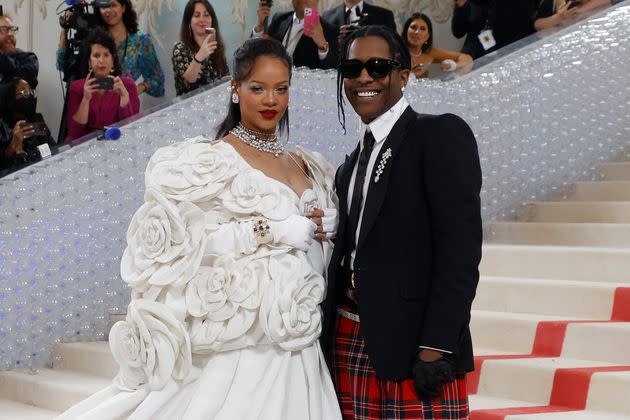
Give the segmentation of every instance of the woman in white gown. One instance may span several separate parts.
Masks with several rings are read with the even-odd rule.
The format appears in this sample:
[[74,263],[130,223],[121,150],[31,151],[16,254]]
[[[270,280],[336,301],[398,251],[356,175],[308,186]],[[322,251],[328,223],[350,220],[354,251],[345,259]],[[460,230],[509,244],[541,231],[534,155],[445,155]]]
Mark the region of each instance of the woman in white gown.
[[231,102],[227,117],[219,129],[218,140],[193,139],[159,149],[152,157],[145,173],[145,204],[135,213],[127,234],[128,245],[121,262],[121,276],[133,289],[126,319],[115,324],[110,333],[110,348],[121,369],[111,386],[70,408],[61,419],[248,419],[341,419],[337,399],[318,339],[321,329],[320,304],[325,296],[325,266],[336,224],[336,197],[333,191],[334,170],[320,155],[298,149],[295,153],[285,152],[276,134],[287,127],[291,60],[280,43],[272,40],[249,40],[235,52]]

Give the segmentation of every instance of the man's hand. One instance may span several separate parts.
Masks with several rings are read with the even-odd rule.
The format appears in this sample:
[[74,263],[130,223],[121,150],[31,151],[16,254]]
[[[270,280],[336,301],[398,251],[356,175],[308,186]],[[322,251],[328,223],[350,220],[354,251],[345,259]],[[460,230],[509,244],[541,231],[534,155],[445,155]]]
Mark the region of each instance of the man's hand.
[[[412,371],[416,392],[421,399],[428,399],[437,397],[441,395],[440,388],[444,385],[449,383],[454,380],[453,368],[451,362],[443,357],[439,352],[435,352],[440,355],[440,359],[433,361],[423,361],[420,354],[416,360],[415,359]],[[426,350],[431,353],[432,351],[424,348],[420,353]]]
[[310,37],[314,42],[317,46],[320,51],[328,51],[328,44],[324,35],[323,28],[320,19],[318,19],[316,24],[313,24],[305,22],[304,35]]
[[254,32],[264,32],[264,25],[265,19],[269,17],[271,13],[271,7],[266,4],[268,4],[265,0],[260,0],[257,11],[258,20],[257,24],[254,28]]

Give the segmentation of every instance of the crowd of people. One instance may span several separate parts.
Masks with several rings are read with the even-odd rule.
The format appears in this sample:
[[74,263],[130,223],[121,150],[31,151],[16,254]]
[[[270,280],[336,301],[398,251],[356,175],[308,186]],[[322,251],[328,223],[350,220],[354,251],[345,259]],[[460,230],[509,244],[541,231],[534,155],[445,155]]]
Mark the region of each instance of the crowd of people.
[[[111,0],[108,6],[94,5],[94,27],[81,41],[79,51],[70,51],[67,24],[61,30],[56,62],[57,70],[67,71],[69,58],[78,60],[67,80],[67,91],[59,136],[52,136],[42,115],[35,113],[39,63],[35,54],[15,48],[18,29],[7,14],[0,17],[0,174],[15,170],[41,159],[42,154],[53,153],[59,145],[108,126],[139,112],[140,97],[144,94],[156,97],[164,96],[165,77],[150,35],[140,32],[137,15],[130,0]],[[470,70],[472,61],[535,32],[571,22],[582,13],[616,3],[620,0],[517,0],[506,2],[483,0],[453,0],[452,34],[457,38],[466,37],[461,52],[449,51],[434,45],[433,24],[427,15],[415,12],[404,22],[400,34],[412,59],[412,73],[416,78],[428,77],[431,64],[436,64],[443,71]],[[312,19],[305,17],[305,8],[317,8],[318,0],[292,0],[292,11],[272,13],[272,0],[260,0],[257,9],[258,22],[251,30],[251,38],[273,38],[282,43],[292,60],[293,66],[326,69],[338,68],[342,43],[348,35],[362,26],[382,25],[396,31],[397,26],[393,11],[358,0],[343,0],[339,5]],[[184,9],[177,42],[172,49],[172,65],[176,95],[185,94],[230,74],[225,45],[214,8],[208,0],[189,0]],[[66,11],[64,17],[67,23],[73,18],[73,11]]]

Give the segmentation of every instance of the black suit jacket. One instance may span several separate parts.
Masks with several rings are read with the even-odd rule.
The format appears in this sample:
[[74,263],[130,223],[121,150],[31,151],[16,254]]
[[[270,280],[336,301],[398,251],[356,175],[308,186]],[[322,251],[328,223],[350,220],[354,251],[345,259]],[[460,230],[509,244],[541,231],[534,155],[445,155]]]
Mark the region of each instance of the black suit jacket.
[[[387,9],[369,4],[364,1],[361,13],[364,16],[362,20],[362,25],[384,25],[396,32],[396,26],[393,12]],[[341,3],[341,5],[329,10],[323,14],[323,19],[338,27],[345,24],[345,5]]]
[[[411,376],[411,366],[420,345],[451,351],[456,370],[473,371],[472,343],[469,329],[470,311],[479,277],[478,266],[481,256],[482,232],[480,210],[481,173],[476,142],[472,131],[462,119],[452,114],[436,116],[418,114],[409,107],[397,122],[379,152],[374,169],[366,182],[370,183],[361,226],[354,267],[358,290],[358,308],[366,350],[378,376],[385,379],[400,380]],[[329,265],[327,298],[325,302],[324,345],[330,348],[334,326],[336,299],[344,285],[341,263],[346,252],[347,196],[350,178],[358,156],[358,147],[339,169],[336,184],[340,205],[340,219],[335,248]],[[391,149],[392,157],[386,161],[380,180],[375,182],[375,170],[387,149]]]
[[[329,49],[328,54],[324,60],[320,60],[317,46],[309,36],[302,35],[293,54],[293,64],[297,67],[305,66],[313,69],[317,68],[324,69],[336,68],[338,61],[338,29],[333,26],[322,19],[320,19],[323,29],[324,35],[329,45]],[[285,35],[291,26],[294,12],[290,12],[278,13],[274,14],[267,31],[267,35],[283,43]]]

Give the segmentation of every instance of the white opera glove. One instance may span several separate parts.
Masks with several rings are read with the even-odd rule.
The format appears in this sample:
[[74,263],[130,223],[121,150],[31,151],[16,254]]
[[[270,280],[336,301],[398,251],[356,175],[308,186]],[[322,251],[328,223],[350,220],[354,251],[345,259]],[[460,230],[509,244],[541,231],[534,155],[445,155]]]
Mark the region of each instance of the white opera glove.
[[278,243],[285,244],[303,251],[308,250],[314,238],[317,225],[309,219],[303,216],[291,215],[283,221],[269,221],[268,223],[273,239],[273,243]]
[[327,209],[323,209],[324,215],[322,218],[322,228],[325,233],[326,231],[326,239],[335,239],[337,231],[339,222],[339,218],[337,209],[333,208],[329,208]]

